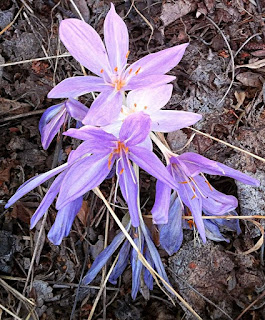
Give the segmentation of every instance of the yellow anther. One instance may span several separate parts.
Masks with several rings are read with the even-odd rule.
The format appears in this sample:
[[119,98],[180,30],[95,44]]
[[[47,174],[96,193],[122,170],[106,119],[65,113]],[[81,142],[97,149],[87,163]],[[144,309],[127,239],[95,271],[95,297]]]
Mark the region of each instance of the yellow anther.
[[141,68],[140,66],[135,73],[136,76],[139,72]]
[[101,68],[100,73],[103,73],[105,71],[102,69]]
[[132,67],[129,71],[129,73],[130,75],[132,71]]
[[145,111],[148,107],[146,106],[144,106]]
[[130,53],[130,51],[129,50],[126,54],[126,58],[127,60]]
[[181,181],[183,182],[179,182],[177,183],[183,184],[187,184],[189,182],[185,181]]
[[210,191],[213,191],[213,188],[209,182],[210,181],[205,180],[205,181],[210,189]]
[[137,107],[137,105],[138,104],[134,103],[134,107]]
[[124,172],[124,168],[122,168],[119,173],[120,175]]
[[190,199],[192,200],[196,198],[196,195],[195,195]]
[[116,72],[118,71],[118,67],[116,66],[114,69],[115,73]]

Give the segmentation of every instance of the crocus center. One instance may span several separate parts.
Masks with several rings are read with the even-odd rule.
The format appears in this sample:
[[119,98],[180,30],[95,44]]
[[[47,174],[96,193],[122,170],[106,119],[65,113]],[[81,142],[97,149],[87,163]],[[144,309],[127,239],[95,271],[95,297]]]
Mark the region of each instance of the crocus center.
[[126,82],[124,79],[116,78],[118,79],[116,79],[112,82],[112,86],[115,87],[116,90],[119,91],[125,86]]
[[124,151],[126,155],[127,154],[129,150],[128,147],[125,146],[124,142],[118,141],[117,140],[116,146],[110,154],[108,160],[108,167],[110,170],[111,164],[111,162],[114,155],[116,154],[120,157],[118,158],[122,157],[122,151]]

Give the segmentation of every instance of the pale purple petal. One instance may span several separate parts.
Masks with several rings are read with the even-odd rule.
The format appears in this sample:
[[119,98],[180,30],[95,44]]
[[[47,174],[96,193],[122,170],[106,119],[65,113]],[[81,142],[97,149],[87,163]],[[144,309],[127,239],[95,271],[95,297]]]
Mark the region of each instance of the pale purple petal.
[[[49,146],[55,136],[59,131],[61,127],[65,121],[66,117],[66,109],[63,107],[61,107],[58,113],[51,118],[49,114],[49,117],[47,114],[45,115],[46,119],[50,119],[48,123],[47,120],[45,125],[44,122],[41,118],[39,127],[40,128],[41,138],[41,142],[44,150],[46,150]],[[45,112],[49,111],[53,114],[54,114],[54,110],[55,109],[49,110],[50,108]]]
[[39,129],[40,133],[41,133],[43,129],[51,120],[53,118],[65,107],[65,102],[59,104],[58,105],[54,105],[46,109],[41,118],[39,122]]
[[132,72],[134,72],[141,68],[137,75],[145,75],[164,74],[166,73],[176,66],[182,58],[185,52],[185,50],[189,43],[184,44],[178,45],[171,48],[165,49],[155,53],[152,53],[142,58],[134,63],[130,66],[129,66],[128,70],[132,69]]
[[224,241],[228,243],[230,242],[228,238],[227,240],[221,233],[218,227],[215,223],[210,220],[204,220],[205,227],[206,237],[211,240],[221,242],[219,241]]
[[148,135],[145,140],[137,145],[139,147],[140,147],[150,150],[148,151],[153,151],[153,146],[152,141],[149,135]]
[[194,124],[202,118],[203,117],[199,114],[189,112],[173,110],[160,110],[155,113],[151,114],[150,115],[152,122],[151,129],[152,131],[165,132],[170,132],[175,131]]
[[104,39],[106,46],[111,67],[113,71],[117,67],[119,72],[122,70],[127,62],[127,55],[129,48],[129,38],[128,31],[126,25],[120,16],[116,13],[114,5],[111,2],[111,8],[106,17],[104,23]]
[[182,219],[183,211],[183,206],[179,198],[173,199],[176,197],[173,195],[172,203],[171,203],[169,211],[169,216],[168,223],[159,226],[160,236],[160,243],[163,249],[170,255],[171,255],[178,251],[181,246],[183,239]]
[[[241,232],[241,227],[240,229],[239,219],[214,219],[212,222],[216,223],[221,229],[221,230],[236,231],[238,236]],[[227,216],[231,215],[234,216],[238,216],[237,212],[234,210],[226,213]],[[204,210],[205,215],[211,215],[211,214],[207,212]]]
[[122,96],[121,92],[114,91],[116,90],[111,88],[101,93],[92,104],[86,116],[83,120],[83,123],[96,126],[103,126],[107,125],[111,123],[117,119],[121,110],[122,104]]
[[65,132],[64,131],[64,135],[81,140],[87,140],[89,141],[95,139],[99,142],[101,141],[102,142],[107,141],[110,145],[112,141],[117,141],[117,138],[111,134],[106,132],[100,128],[95,127],[90,125],[87,125],[80,128],[81,129],[76,129],[72,128]]
[[[96,277],[98,273],[111,257],[124,240],[125,236],[121,231],[112,241],[110,245],[99,254],[96,258],[91,267],[86,275],[83,279],[82,283],[84,284],[88,284]],[[126,228],[127,231],[129,231],[130,223]]]
[[153,75],[143,76],[137,75],[128,80],[127,84],[122,88],[126,91],[131,90],[133,90],[147,88],[151,88],[158,87],[162,85],[164,85],[176,79],[176,77],[174,76],[166,75],[157,74]]
[[156,191],[155,202],[153,207],[151,211],[154,225],[155,224],[164,224],[168,222],[168,216],[170,203],[171,189],[170,187],[169,187],[164,183],[159,180],[157,180],[156,187]]
[[113,270],[110,275],[109,279],[108,280],[109,282],[115,285],[117,284],[117,280],[121,275],[124,271],[127,265],[128,265],[130,249],[131,249],[131,245],[129,241],[127,239],[123,244],[119,252],[119,257],[117,262]]
[[110,74],[110,67],[106,50],[104,45],[100,37],[96,31],[88,24],[80,20],[76,19],[67,19],[60,22],[59,32],[60,38],[63,43],[72,56],[79,62],[95,74],[102,77],[102,69],[104,73]]
[[117,174],[118,174],[119,183],[122,194],[128,205],[128,207],[133,227],[138,227],[139,225],[139,215],[137,202],[138,190],[138,186],[135,174],[132,165],[129,161],[124,153],[121,159],[119,160],[118,165],[118,170]]
[[135,147],[130,147],[130,152],[129,156],[132,161],[134,162],[140,167],[151,175],[165,183],[170,187],[173,189],[178,190],[178,186],[175,182],[170,174],[167,170],[166,168],[156,155],[152,152],[146,149],[139,147],[137,147],[133,146]]
[[65,102],[65,106],[67,111],[70,116],[76,120],[80,121],[84,120],[83,119],[86,115],[89,109],[87,107],[77,100],[70,98]]
[[39,206],[32,217],[31,216],[30,225],[30,229],[34,228],[37,223],[42,217],[49,208],[52,203],[54,200],[60,189],[60,187],[66,173],[67,172],[63,172],[57,177],[56,178],[45,195]]
[[[148,269],[146,268],[145,267],[144,274],[144,281],[149,290],[153,290],[153,279],[154,279],[152,275]],[[154,268],[154,262],[152,258],[151,254],[148,248],[145,248],[145,258],[152,268]]]
[[68,78],[62,81],[53,88],[48,94],[48,98],[75,98],[87,93],[94,91],[97,92],[101,92],[108,89],[108,87],[105,83],[104,80],[98,77],[92,76],[78,76],[74,77]]
[[144,141],[147,137],[150,131],[151,121],[150,116],[142,112],[138,112],[128,116],[124,121],[121,127],[120,133],[119,136],[120,141],[125,142],[126,142],[126,146],[133,146],[138,144]]
[[[68,203],[72,201],[85,194],[85,193],[101,184],[108,174],[113,164],[113,161],[109,167],[108,163],[108,156],[102,157],[102,155],[92,155],[81,160],[71,166],[64,179],[62,185],[57,201],[56,206],[58,210],[64,207]],[[68,186],[67,188],[64,186]]]
[[81,208],[83,199],[81,196],[73,201],[65,205],[62,209],[58,211],[55,221],[50,230],[47,236],[50,241],[55,245],[60,245],[62,241],[63,238],[69,235],[73,222],[77,214]]
[[35,177],[31,178],[29,181],[25,182],[9,200],[7,204],[5,205],[5,209],[9,208],[14,203],[23,196],[38,186],[48,180],[62,171],[67,168],[68,164],[66,163],[47,172]]
[[[135,300],[136,297],[140,287],[140,279],[143,266],[143,265],[138,256],[138,254],[134,248],[131,253],[131,257],[132,277],[132,286],[131,295],[133,300]],[[142,254],[143,252],[143,246],[144,240],[143,242],[143,237],[141,237],[141,242],[139,238],[135,238],[134,241]]]
[[129,92],[127,96],[127,106],[131,109],[138,111],[143,111],[150,115],[159,110],[167,104],[171,97],[173,88],[173,84],[167,84],[154,88],[149,88],[134,90]]

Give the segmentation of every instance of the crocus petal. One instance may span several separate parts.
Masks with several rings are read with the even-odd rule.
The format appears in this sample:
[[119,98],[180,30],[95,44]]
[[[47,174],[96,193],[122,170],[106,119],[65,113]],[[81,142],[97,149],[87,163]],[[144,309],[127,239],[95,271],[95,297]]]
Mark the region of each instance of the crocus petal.
[[64,206],[62,209],[58,211],[55,221],[50,230],[47,236],[50,241],[55,245],[60,245],[62,241],[63,238],[69,235],[74,219],[77,214],[81,208],[83,199],[81,196],[73,201]]
[[128,264],[129,257],[129,253],[131,248],[131,245],[127,239],[123,244],[121,248],[119,253],[119,257],[117,262],[113,270],[112,271],[108,280],[111,283],[115,285],[117,284],[117,280],[121,275],[124,271],[126,267]]
[[69,98],[65,103],[65,105],[66,109],[70,116],[76,120],[80,121],[84,120],[83,119],[86,115],[89,109],[84,105],[80,102],[72,98]]
[[64,108],[65,102],[59,104],[58,105],[54,105],[46,109],[41,118],[39,122],[39,130],[42,135],[43,128],[53,119],[51,118],[53,118]]
[[[107,262],[112,255],[125,239],[125,236],[121,231],[112,241],[110,245],[99,254],[96,258],[94,262],[86,275],[83,280],[83,284],[88,284],[95,278],[98,273]],[[126,228],[127,232],[128,231],[130,227],[130,223]]]
[[[238,236],[241,232],[241,227],[240,229],[239,219],[214,219],[213,222],[217,224],[222,230],[231,231],[236,231]],[[231,215],[234,216],[238,216],[237,212],[234,210],[226,213],[227,216]],[[207,215],[211,215],[211,214],[204,210],[204,213]]]
[[137,111],[143,111],[148,114],[152,115],[151,114],[159,110],[167,104],[171,97],[173,88],[173,85],[167,84],[159,87],[153,88],[149,88],[134,90],[129,92],[127,96],[127,106],[131,109]]
[[103,72],[110,73],[110,68],[109,64],[108,57],[105,47],[100,37],[96,31],[92,27],[86,23],[78,19],[67,19],[60,22],[59,32],[60,38],[63,43],[72,56],[84,66],[97,75],[101,76]]
[[40,175],[36,177],[31,178],[29,181],[25,182],[9,200],[5,207],[6,210],[8,208],[23,196],[41,184],[48,180],[62,171],[67,168],[68,164],[66,163],[47,172]]
[[159,227],[160,235],[160,243],[163,249],[170,255],[171,255],[178,251],[182,243],[183,239],[182,219],[183,211],[183,206],[178,196],[175,200],[175,195],[173,195],[172,200],[169,211],[169,216],[168,223],[164,224]]
[[[108,156],[102,157],[102,155],[92,155],[81,160],[72,165],[68,171],[63,181],[62,185],[57,201],[56,208],[59,210],[65,206],[68,203],[72,201],[85,194],[85,193],[101,184],[108,174],[110,170],[112,165],[108,167]],[[68,188],[64,188],[67,184]]]
[[50,121],[43,126],[41,120],[40,128],[41,126],[41,132],[40,130],[41,136],[41,142],[44,150],[46,150],[49,146],[56,134],[58,133],[66,118],[66,110],[63,106],[59,111]]
[[175,76],[156,74],[154,75],[142,76],[138,75],[128,80],[128,82],[123,88],[125,91],[138,89],[159,87],[168,83],[175,80],[176,78]]
[[152,131],[165,132],[170,132],[175,131],[194,124],[202,118],[203,117],[199,114],[194,113],[190,112],[171,110],[161,110],[150,115],[152,122],[151,129]]
[[120,131],[119,137],[121,142],[126,142],[126,146],[131,146],[136,145],[144,141],[148,135],[150,131],[151,121],[150,116],[142,112],[138,112],[128,116],[123,123],[123,124]]
[[42,217],[48,209],[54,200],[60,189],[61,184],[66,173],[67,172],[63,172],[57,177],[56,178],[52,184],[41,202],[39,206],[32,217],[30,221],[30,227],[31,229],[34,228],[37,223]]
[[113,71],[117,66],[118,72],[123,69],[127,61],[127,56],[129,48],[129,37],[127,28],[124,22],[120,16],[116,12],[113,4],[111,2],[111,8],[106,17],[104,23],[104,39],[106,46],[111,67]]
[[185,50],[189,43],[178,45],[171,48],[165,49],[155,53],[152,53],[142,58],[131,65],[128,69],[132,69],[132,72],[134,72],[141,68],[138,73],[138,75],[145,75],[164,74],[166,73],[176,66],[182,58],[185,52]]
[[177,190],[178,189],[178,185],[174,181],[174,180],[167,170],[166,168],[156,155],[152,152],[146,149],[136,146],[132,146],[134,147],[130,147],[130,151],[129,155],[130,159],[134,162],[140,167],[151,175],[165,183],[170,187],[173,189]]
[[86,116],[83,120],[83,124],[88,124],[96,126],[103,126],[107,125],[111,123],[117,119],[121,110],[122,104],[122,94],[118,90],[118,92],[111,88],[100,94],[92,104]]
[[104,80],[98,77],[92,76],[78,76],[74,77],[68,78],[62,81],[53,88],[48,94],[48,98],[74,98],[93,91],[100,92],[107,90],[108,86],[105,84]]
[[[149,290],[153,290],[153,277],[149,270],[146,268],[145,267],[144,274],[144,281]],[[150,264],[153,269],[154,267],[154,262],[152,258],[151,254],[148,248],[146,248],[145,251],[145,258],[149,264]]]
[[123,154],[122,158],[119,160],[118,165],[118,173],[119,183],[121,190],[122,194],[128,205],[128,207],[133,227],[138,227],[139,225],[139,217],[137,201],[138,191],[138,186],[135,174],[132,165],[128,159],[127,159],[125,154]]
[[153,219],[153,223],[156,224],[167,224],[168,222],[168,217],[170,202],[171,188],[169,187],[164,183],[159,180],[157,180],[156,187],[156,193],[155,202],[153,207],[151,211]]
[[[135,300],[136,297],[139,290],[140,284],[140,278],[143,265],[138,256],[138,254],[135,249],[133,249],[131,254],[131,258],[132,276],[132,288],[131,295],[133,300]],[[142,254],[143,250],[143,246],[144,240],[143,242],[143,237],[141,237],[142,242],[138,241],[141,240],[138,238],[134,239],[135,244],[138,246]],[[140,246],[141,243],[141,248]]]
[[218,163],[218,164],[222,169],[225,173],[224,175],[235,179],[249,185],[256,186],[258,187],[260,185],[260,181],[259,181],[256,179],[247,174],[245,174],[237,170],[231,168],[221,163]]
[[140,147],[147,149],[150,151],[153,151],[153,146],[152,141],[149,135],[148,135],[145,140],[138,144],[137,146]]
[[106,141],[109,143],[114,142],[112,141],[117,141],[117,138],[111,134],[110,134],[99,128],[93,126],[87,125],[85,126],[84,126],[79,129],[74,129],[74,128],[67,130],[69,131],[64,132],[64,135],[81,140],[85,140],[89,141],[95,139],[99,142],[98,143]]

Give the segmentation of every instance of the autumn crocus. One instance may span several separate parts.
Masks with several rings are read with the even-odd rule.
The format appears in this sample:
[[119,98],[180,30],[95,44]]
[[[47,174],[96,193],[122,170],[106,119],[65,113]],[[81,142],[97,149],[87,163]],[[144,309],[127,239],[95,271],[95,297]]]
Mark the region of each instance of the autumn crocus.
[[149,88],[133,90],[128,93],[127,97],[124,101],[118,119],[111,124],[107,126],[102,127],[104,130],[117,136],[121,126],[126,117],[137,112],[142,112],[150,116],[151,122],[151,130],[161,132],[172,132],[194,124],[203,117],[199,114],[189,112],[174,110],[160,110],[166,105],[170,99],[172,94],[173,86],[171,83],[154,88]]
[[43,114],[40,120],[39,125],[39,129],[41,136],[42,147],[46,150],[55,136],[59,131],[63,124],[67,123],[71,116],[76,120],[81,122],[86,115],[88,110],[88,108],[78,101],[72,98],[70,98],[59,104],[49,107]]
[[[221,215],[233,210],[237,207],[238,203],[237,199],[230,195],[226,195],[214,189],[207,179],[204,174],[227,176],[235,179],[249,185],[259,186],[259,181],[247,175],[218,162],[210,160],[200,155],[193,153],[185,153],[179,156],[164,151],[167,157],[169,163],[167,167],[168,171],[179,186],[178,194],[180,199],[189,209],[194,219],[196,226],[203,241],[206,241],[205,229],[202,217],[202,209],[213,215]],[[156,187],[156,200],[152,212],[154,222],[158,224],[168,223],[167,218],[170,202],[171,189],[159,180]]]
[[[120,247],[118,260],[108,280],[111,284],[116,284],[118,279],[122,274],[128,265],[130,260],[132,271],[132,288],[131,295],[133,299],[135,299],[139,290],[144,293],[142,285],[144,284],[149,290],[153,290],[153,278],[148,269],[144,266],[139,258],[137,253],[131,246],[128,240],[125,240],[125,236],[121,231],[113,240],[110,245],[99,254],[86,275],[83,280],[84,285],[92,282],[102,268],[113,255],[120,245]],[[169,283],[164,267],[158,252],[154,244],[149,231],[141,218],[139,227],[135,229],[130,227],[128,223],[127,230],[134,239],[135,244],[137,245],[140,251],[152,268],[155,269],[162,278]],[[140,282],[142,278],[144,282]]]
[[[116,164],[116,173],[121,191],[128,205],[129,211],[131,216],[132,224],[136,228],[139,224],[138,209],[137,205],[138,185],[134,170],[131,161],[132,161],[147,172],[167,185],[171,188],[178,189],[178,184],[173,181],[173,179],[163,164],[154,153],[138,145],[144,141],[150,132],[151,122],[149,115],[139,112],[127,117],[121,127],[118,139],[113,135],[106,132],[100,128],[87,125],[79,129],[70,129],[63,134],[79,139],[85,140],[75,151],[68,161],[70,167],[64,178],[57,202],[57,209],[60,209],[70,202],[74,200],[90,190],[98,186],[108,175],[115,162]],[[76,159],[82,159],[73,164]]]
[[[49,208],[59,192],[63,179],[67,171],[68,165],[67,163],[36,177],[34,177],[23,184],[17,191],[9,200],[5,207],[8,208],[24,195],[56,175],[59,174],[53,182],[47,192],[36,211],[31,219],[31,229],[34,228],[38,221],[42,218],[45,213]],[[80,197],[70,202],[64,206],[57,212],[55,221],[50,230],[48,234],[48,237],[51,242],[56,245],[59,245],[64,237],[68,236],[74,219],[81,207],[83,198]]]
[[98,34],[91,26],[80,20],[76,19],[68,19],[61,22],[59,30],[60,39],[74,58],[97,76],[81,76],[65,79],[54,88],[48,95],[49,98],[63,98],[67,96],[76,97],[92,91],[101,93],[92,104],[88,113],[83,122],[84,124],[99,125],[107,125],[117,118],[120,113],[124,91],[139,89],[145,87],[154,87],[171,82],[176,77],[165,74],[178,64],[182,57],[188,44],[183,44],[154,53],[148,55],[128,66],[127,61],[129,54],[129,39],[127,27],[123,21],[116,12],[113,4],[111,4],[111,8],[106,17],[104,24],[104,36],[105,46]]

